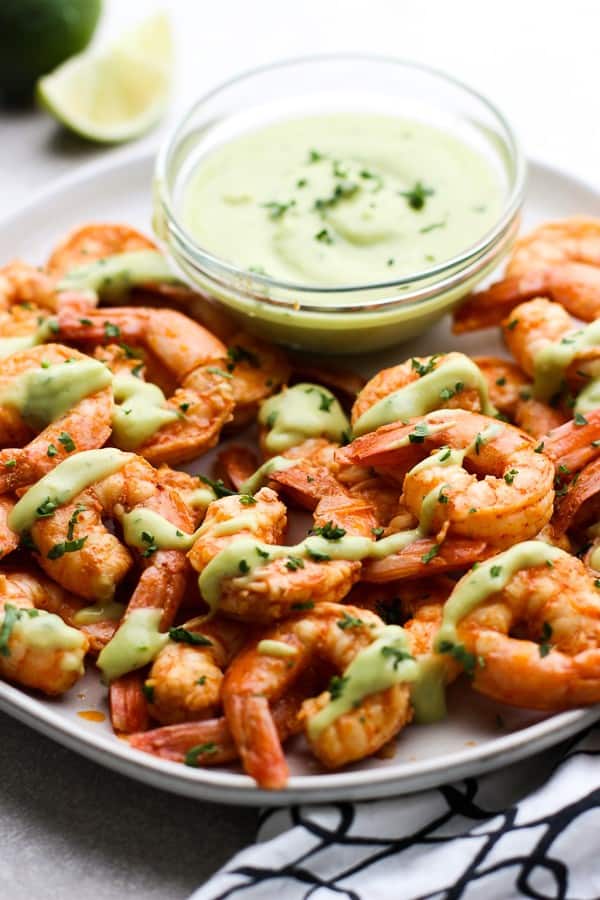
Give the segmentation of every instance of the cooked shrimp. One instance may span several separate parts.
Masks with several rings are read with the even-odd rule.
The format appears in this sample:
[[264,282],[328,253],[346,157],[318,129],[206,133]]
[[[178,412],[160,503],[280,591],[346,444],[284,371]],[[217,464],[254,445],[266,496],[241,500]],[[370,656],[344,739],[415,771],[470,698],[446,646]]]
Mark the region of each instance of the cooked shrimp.
[[257,455],[248,446],[231,444],[218,453],[215,473],[238,492],[246,480],[252,476],[259,466]]
[[9,496],[0,496],[0,559],[4,559],[9,554],[16,549],[19,543],[19,536],[8,526],[8,517],[16,502]]
[[0,637],[0,676],[30,688],[38,689],[49,695],[61,694],[70,689],[83,673],[83,662],[88,646],[88,638],[81,632],[64,624],[58,616],[37,611],[44,608],[47,592],[54,588],[44,579],[38,579],[30,572],[23,570],[13,570],[0,573],[0,615],[2,619],[2,633]]
[[149,675],[145,682],[145,689],[149,702],[148,708],[152,717],[164,725],[209,718],[217,713],[220,707],[220,694],[224,670],[242,646],[248,635],[247,629],[242,624],[220,618],[207,622],[183,624],[182,631],[194,635],[198,641],[204,638],[206,643],[169,642],[160,652],[154,661]]
[[572,419],[543,436],[538,446],[554,463],[557,469],[561,466],[568,473],[577,472],[600,454],[600,408],[586,414],[583,421],[579,419]]
[[424,538],[416,540],[401,550],[382,559],[365,560],[361,573],[361,579],[366,582],[379,584],[404,579],[410,579],[460,571],[487,558],[495,550],[483,540],[454,538],[450,537],[439,544],[435,538]]
[[596,459],[587,465],[578,473],[578,477],[571,482],[568,488],[559,498],[552,521],[552,531],[554,536],[560,537],[572,528],[580,526],[584,523],[596,523],[600,517],[600,459]]
[[513,418],[523,393],[528,391],[530,383],[519,366],[508,360],[491,356],[476,356],[473,360],[486,379],[490,399],[495,408],[504,415]]
[[[159,757],[197,767],[212,766],[237,759],[238,752],[225,717],[188,722],[156,728],[137,734],[132,734],[129,739],[131,746]],[[315,689],[315,671],[309,670],[299,678],[297,684],[276,702],[272,705],[272,717],[281,742],[302,729],[298,716],[302,701]]]
[[458,635],[466,650],[482,662],[474,668],[472,684],[475,689],[501,702],[534,709],[553,711],[600,702],[600,595],[582,561],[565,554],[553,559],[551,568],[544,564],[519,570],[502,590],[495,593],[463,618],[458,625]]
[[291,361],[294,379],[322,384],[335,393],[345,406],[351,407],[358,395],[364,387],[367,380],[356,372],[340,369],[335,369],[312,364],[304,358],[292,357]]
[[363,464],[389,467],[397,464],[403,472],[407,462],[416,463],[432,448],[446,447],[465,451],[465,461],[471,471],[453,462],[450,454],[443,460],[415,468],[407,473],[403,483],[403,502],[416,519],[420,519],[424,499],[436,489],[442,498],[432,506],[429,531],[433,534],[486,541],[497,546],[504,546],[536,535],[550,519],[552,512],[554,471],[550,461],[543,453],[536,453],[534,440],[514,427],[477,414],[459,410],[440,410],[406,424],[396,424],[384,427],[355,441],[344,450],[351,460]]
[[[441,364],[462,359],[464,355],[457,353],[449,353],[426,357],[416,357],[390,368],[381,370],[369,380],[357,397],[352,409],[351,420],[353,427],[364,413],[377,403],[396,391],[420,379],[424,375],[436,370]],[[456,408],[481,411],[480,393],[474,388],[463,387],[460,391],[454,392],[446,399],[439,398],[439,408]]]
[[[187,506],[177,493],[161,486],[157,472],[141,458],[132,456],[121,469],[86,489],[70,502],[60,506],[49,516],[37,519],[30,530],[41,567],[56,581],[75,594],[86,599],[101,601],[111,600],[117,587],[133,564],[132,556],[117,537],[106,528],[104,518],[116,517],[135,508],[146,507],[162,515],[183,531],[190,531],[193,523]],[[129,604],[129,610],[139,605],[163,608],[166,627],[171,622],[181,597],[186,567],[185,556],[181,551],[158,550],[143,557],[146,567]]]
[[243,332],[237,332],[228,342],[227,357],[222,364],[226,372],[230,375],[235,405],[232,425],[236,427],[244,426],[254,419],[261,402],[281,389],[288,381],[291,371],[291,367],[283,350]]
[[454,332],[468,331],[497,325],[520,302],[541,296],[559,302],[569,313],[585,321],[592,321],[600,316],[600,220],[582,217],[574,217],[540,226],[528,235],[518,240],[512,253],[504,278],[486,290],[473,294],[459,309],[455,315]]
[[[110,385],[80,399],[67,411],[39,431],[35,438],[37,422],[44,420],[47,412],[47,394],[40,393],[35,410],[30,403],[23,403],[23,413],[6,398],[0,406],[0,443],[9,447],[0,451],[0,494],[37,480],[61,462],[73,451],[96,449],[102,446],[110,435],[113,403],[112,391]],[[58,344],[49,344],[18,352],[4,360],[0,374],[0,393],[7,397],[17,377],[26,373],[42,371],[46,366],[88,359],[86,356],[71,348]],[[40,391],[48,390],[41,386]]]
[[[226,615],[252,622],[270,622],[287,616],[296,608],[304,609],[307,603],[341,600],[359,577],[361,565],[359,561],[328,558],[322,561],[311,558],[296,560],[290,547],[290,555],[282,555],[280,546],[278,554],[235,576],[223,576],[219,586],[219,607]],[[315,528],[341,529],[341,533],[371,537],[376,520],[369,505],[338,487],[336,493],[323,497],[316,507],[314,515]],[[192,563],[198,571],[202,571],[215,554],[213,533],[223,515],[225,501],[218,501],[209,508],[201,532],[205,531],[207,540],[202,535],[189,555]],[[261,489],[255,500],[267,490],[270,497],[276,496],[268,489]],[[250,508],[252,519],[256,505]],[[244,532],[240,529],[234,541]],[[220,549],[225,546],[221,537]],[[252,536],[258,536],[256,527]],[[233,543],[231,536],[226,543]],[[271,528],[269,537],[274,534]]]
[[[376,639],[385,626],[380,618],[368,610],[332,603],[323,603],[308,615],[280,623],[264,635],[263,639],[286,645],[289,649],[283,657],[261,652],[261,644],[254,641],[236,657],[226,673],[222,693],[226,717],[245,769],[262,788],[275,789],[284,787],[288,777],[288,770],[270,708],[290,687],[316,656],[325,660],[343,675],[356,656]],[[388,688],[363,696],[351,710],[342,714],[318,733],[311,731],[311,720],[330,699],[329,691],[303,704],[302,717],[311,749],[328,768],[336,768],[374,753],[400,731],[412,718],[409,689],[406,683],[397,683]],[[347,621],[352,621],[352,627],[344,627]]]
[[92,309],[84,320],[68,311],[61,312],[58,317],[59,334],[68,340],[89,345],[111,344],[116,338],[136,347],[144,348],[179,382],[201,365],[211,364],[217,365],[226,355],[226,349],[222,342],[205,328],[187,316],[174,310],[148,307],[113,307],[109,309]]
[[144,250],[157,250],[156,245],[149,239],[128,225],[99,223],[84,226],[72,232],[59,244],[55,247],[46,265],[47,272],[58,280],[75,268],[87,265],[102,258],[121,253]]
[[155,361],[146,357],[145,363],[156,372],[158,363],[164,367],[178,386],[171,397],[163,403],[164,409],[172,412],[174,419],[158,427],[154,434],[133,449],[154,464],[166,463],[174,465],[193,459],[216,443],[223,426],[230,420],[234,406],[233,392],[228,373],[217,365],[226,353],[224,345],[202,326],[178,312],[165,309],[115,307],[108,312],[96,309],[83,319],[68,313],[59,317],[61,333],[70,340],[105,343],[118,336],[135,345],[144,347]]
[[109,691],[109,707],[111,724],[116,734],[125,735],[146,730],[149,724],[149,718],[145,694],[143,687],[143,675],[137,670],[123,675],[111,684]]

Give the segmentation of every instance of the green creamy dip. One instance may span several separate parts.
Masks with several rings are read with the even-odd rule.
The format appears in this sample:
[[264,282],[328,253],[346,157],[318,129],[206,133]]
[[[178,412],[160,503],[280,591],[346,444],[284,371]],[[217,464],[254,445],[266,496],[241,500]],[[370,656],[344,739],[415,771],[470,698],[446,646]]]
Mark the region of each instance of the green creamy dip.
[[0,403],[15,407],[25,422],[34,429],[39,431],[68,411],[79,401],[111,384],[113,375],[104,364],[92,359],[80,359],[27,371],[15,377],[0,395]]
[[486,380],[477,366],[471,359],[461,354],[455,354],[418,379],[393,392],[376,403],[362,414],[353,426],[353,436],[359,436],[375,430],[383,425],[398,421],[406,421],[413,417],[422,416],[441,407],[443,399],[460,393],[463,389],[476,389],[480,397],[482,413],[489,416],[497,415],[497,411],[490,402]]
[[131,459],[131,455],[111,447],[75,453],[63,461],[53,470],[46,474],[21,497],[9,514],[8,525],[15,532],[20,533],[29,530],[38,517],[38,508],[49,501],[57,506],[68,503],[84,489],[119,470]]
[[103,675],[105,681],[109,682],[152,661],[169,640],[169,634],[158,631],[163,611],[157,608],[141,608],[130,611],[114,636],[98,656],[97,664]]
[[175,410],[165,408],[166,398],[161,389],[152,383],[144,381],[132,375],[118,374],[113,377],[113,391],[115,402],[112,418],[113,442],[123,450],[135,450],[151,437],[164,425],[177,420],[181,415]]
[[350,423],[335,396],[324,387],[309,383],[301,383],[278,394],[273,395],[262,404],[258,417],[259,423],[269,429],[265,439],[265,446],[270,453],[282,453],[309,438],[324,437],[336,442],[342,442],[350,430]]
[[499,175],[482,154],[454,135],[420,121],[363,113],[343,113],[283,121],[231,140],[200,161],[187,184],[182,208],[183,223],[196,240],[212,254],[246,269],[282,280],[310,285],[333,286],[389,281],[448,259],[483,236],[496,222],[501,209],[502,189]]
[[34,347],[46,342],[55,332],[56,328],[56,321],[50,317],[40,322],[37,329],[33,332],[27,335],[23,335],[0,338],[0,359],[6,358],[14,353]]
[[[566,372],[573,361],[580,352],[600,345],[600,318],[583,328],[568,334],[559,341],[551,343],[544,347],[534,356],[534,396],[540,400],[547,401],[559,393],[564,386]],[[599,388],[590,385],[583,390],[590,392]],[[590,393],[582,400],[582,404],[588,404],[590,399]],[[583,408],[576,411],[584,412]],[[588,406],[587,411],[592,407]]]
[[95,261],[89,265],[77,267],[69,271],[58,284],[58,291],[75,291],[95,295],[119,297],[136,285],[160,282],[177,282],[163,255],[159,251],[144,250],[123,253],[105,257]]

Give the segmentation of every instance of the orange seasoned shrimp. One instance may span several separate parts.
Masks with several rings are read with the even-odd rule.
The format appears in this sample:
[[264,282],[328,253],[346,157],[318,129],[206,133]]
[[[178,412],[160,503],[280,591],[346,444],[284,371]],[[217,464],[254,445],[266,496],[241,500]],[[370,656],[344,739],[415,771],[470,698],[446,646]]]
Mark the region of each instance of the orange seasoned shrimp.
[[545,297],[561,304],[569,313],[585,321],[592,321],[600,316],[600,220],[582,217],[574,217],[553,223],[546,223],[518,240],[512,252],[504,278],[487,289],[474,294],[460,307],[455,315],[454,331],[461,332],[497,325],[517,304],[535,297]]
[[489,397],[494,407],[503,415],[513,418],[523,394],[530,388],[530,383],[519,366],[508,360],[491,356],[476,356],[473,360],[485,378],[488,386]]
[[[104,523],[104,518],[119,516],[134,509],[147,508],[163,516],[184,532],[189,532],[194,524],[187,507],[177,493],[161,486],[157,472],[142,458],[131,456],[119,470],[81,492],[70,502],[60,506],[48,516],[36,519],[30,531],[40,565],[49,576],[75,594],[86,599],[101,601],[111,600],[117,587],[133,564],[132,556],[117,537],[108,530]],[[163,608],[166,626],[171,621],[181,598],[186,567],[184,552],[175,550],[148,551],[142,559],[147,564],[129,604],[129,610],[139,605]]]
[[279,390],[287,383],[291,372],[291,367],[283,350],[242,332],[237,332],[228,342],[227,357],[222,364],[225,371],[230,375],[235,405],[232,425],[236,427],[244,426],[254,419],[261,402]]
[[576,528],[588,523],[596,523],[600,518],[600,459],[596,459],[588,464],[578,473],[578,477],[571,482],[568,488],[558,500],[552,522],[552,534],[559,538],[572,528]]
[[149,725],[149,717],[145,692],[143,676],[140,671],[136,670],[123,675],[111,684],[109,690],[109,707],[111,723],[116,734],[125,735],[145,731]]
[[499,412],[528,434],[537,438],[568,420],[569,416],[562,411],[532,397],[532,386],[530,380],[514,362],[494,357],[475,357],[474,361],[488,382],[490,400]]
[[149,239],[128,225],[99,223],[84,226],[70,233],[53,251],[45,268],[52,277],[60,279],[73,269],[87,265],[102,258],[121,253],[145,250],[157,250],[156,245]]
[[583,419],[572,419],[543,436],[538,446],[553,462],[557,469],[562,468],[566,474],[579,471],[588,463],[598,457],[600,448],[600,408],[587,413]]
[[154,661],[149,675],[145,682],[145,692],[149,700],[148,708],[152,718],[165,725],[210,718],[220,709],[220,696],[224,670],[243,645],[248,635],[247,628],[239,623],[220,618],[205,622],[193,622],[185,624],[173,633],[177,636],[181,635],[182,641],[172,641],[163,648]]
[[[0,492],[4,493],[39,479],[74,451],[96,449],[102,446],[110,435],[113,400],[108,374],[97,364],[96,390],[78,400],[67,411],[61,412],[63,398],[69,398],[67,379],[52,384],[52,377],[69,371],[66,367],[71,362],[94,362],[76,350],[59,344],[49,344],[15,353],[3,361],[0,377],[0,388],[4,401],[0,406],[0,441],[6,449],[0,450]],[[51,421],[50,392],[56,396],[58,415]],[[25,391],[20,384],[20,379],[30,377],[37,379]]]
[[[536,453],[534,440],[516,428],[481,415],[461,410],[441,410],[410,421],[409,425],[392,424],[356,440],[344,450],[347,457],[361,464],[390,467],[399,464],[401,472],[405,472],[407,462],[418,463],[432,448],[446,448],[406,473],[403,483],[403,502],[414,517],[420,520],[424,502],[428,496],[430,519],[427,530],[432,534],[486,541],[498,547],[536,536],[552,515],[554,469],[551,462],[543,453]],[[462,451],[467,469],[452,454],[452,450]]]
[[0,617],[2,624],[0,635],[0,676],[30,688],[40,690],[49,695],[61,694],[70,689],[83,673],[83,662],[88,646],[88,637],[77,629],[68,626],[58,616],[45,611],[46,594],[54,588],[44,579],[39,579],[29,571],[16,569],[0,573]]
[[[226,353],[224,345],[202,326],[180,313],[166,309],[115,307],[109,311],[95,310],[83,319],[68,313],[59,317],[61,333],[70,340],[104,343],[118,337],[146,349],[151,358],[144,361],[155,371],[161,364],[177,385],[170,399],[161,398],[159,406],[172,418],[159,425],[152,435],[133,445],[129,444],[123,449],[133,449],[154,464],[166,463],[174,465],[193,459],[216,443],[223,426],[230,420],[234,406],[233,392],[228,373],[217,365]],[[123,386],[123,408],[127,410],[127,399],[141,389],[143,369],[137,364],[137,384],[131,377]],[[120,391],[121,385],[115,380],[115,391]]]
[[[188,722],[156,728],[137,734],[132,734],[129,739],[131,746],[159,757],[197,767],[217,765],[237,759],[238,752],[225,717]],[[298,715],[303,700],[315,689],[317,672],[309,670],[298,679],[297,684],[276,702],[272,705],[272,716],[280,741],[284,742],[287,738],[301,730],[301,726]]]
[[19,541],[19,536],[11,530],[8,524],[8,517],[15,503],[11,496],[0,496],[0,559],[3,559],[18,547]]
[[[600,595],[582,561],[565,553],[553,558],[551,567],[543,564],[517,571],[502,590],[497,591],[458,622],[458,636],[465,649],[482,663],[474,667],[472,684],[475,689],[501,702],[533,709],[553,711],[600,702]],[[457,591],[472,574],[468,574],[455,586]],[[502,567],[503,554],[492,560]]]
[[[415,357],[391,368],[381,370],[369,380],[357,397],[352,409],[351,420],[353,427],[365,412],[396,391],[407,386],[439,368],[442,364],[451,363],[464,359],[463,354],[449,353],[425,357]],[[449,391],[448,398],[439,397],[438,408],[456,408],[481,411],[480,393],[474,388],[464,386],[460,391]]]
[[258,457],[249,447],[243,445],[231,444],[218,453],[216,468],[217,476],[221,477],[228,485],[239,491],[244,482],[252,476],[259,466]]
[[[222,695],[226,717],[246,771],[262,788],[275,789],[284,787],[288,777],[288,770],[271,712],[271,705],[277,701],[316,658],[324,659],[343,676],[352,662],[384,632],[384,622],[369,610],[333,603],[322,603],[307,615],[282,622],[266,633],[261,642],[253,641],[236,657],[225,675]],[[344,688],[344,679],[339,676],[330,683],[330,691],[304,702],[301,716],[312,751],[329,768],[336,768],[374,753],[400,731],[413,718],[408,685],[400,682],[357,698],[349,710],[341,712],[329,723],[317,729],[318,714],[330,700],[334,692],[338,695]]]
[[[360,576],[360,561],[317,556],[297,559],[293,550],[280,545],[272,551],[273,558],[269,559],[267,550],[252,548],[251,564],[244,558],[234,573],[224,572],[218,583],[216,603],[225,615],[251,622],[270,622],[290,614],[293,610],[324,601],[337,601],[344,597]],[[335,494],[324,496],[317,505],[314,515],[315,530],[334,533],[371,537],[376,520],[369,505],[338,487]],[[218,533],[225,509],[225,500],[211,504],[201,530],[201,535],[190,555],[193,567],[202,572],[215,555],[214,532]],[[221,537],[218,550],[238,540],[241,533],[250,531],[244,523],[232,540],[231,535],[225,544]],[[242,517],[252,523],[258,504]],[[255,496],[256,501],[267,490],[269,498],[276,496],[268,489],[263,489]],[[256,538],[259,528],[255,527],[250,533]],[[235,515],[236,508],[233,502],[230,507]],[[204,596],[205,600],[212,606],[211,598]],[[234,502],[238,498],[225,498]]]

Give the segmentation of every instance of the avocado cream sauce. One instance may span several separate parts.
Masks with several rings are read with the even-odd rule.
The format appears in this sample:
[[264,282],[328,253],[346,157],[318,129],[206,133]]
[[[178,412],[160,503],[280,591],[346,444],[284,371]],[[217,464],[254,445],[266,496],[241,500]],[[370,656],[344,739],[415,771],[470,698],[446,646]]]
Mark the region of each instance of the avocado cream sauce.
[[386,282],[444,261],[479,240],[496,222],[503,202],[500,176],[484,156],[460,137],[420,121],[366,113],[340,113],[278,122],[235,138],[201,159],[185,186],[182,214],[184,224],[203,249],[242,268],[286,281],[316,286],[332,286]]
[[105,365],[91,358],[89,359],[77,359],[26,371],[12,379],[9,384],[0,395],[0,403],[16,408],[25,422],[34,430],[39,431],[68,411],[79,401],[111,384],[112,375]]
[[300,383],[267,399],[262,405],[258,417],[259,423],[269,429],[265,438],[265,446],[270,453],[280,454],[310,437],[326,437],[335,442],[342,442],[349,433],[350,423],[335,396],[327,389],[319,385],[307,383]]
[[497,413],[489,399],[486,380],[477,366],[471,359],[461,354],[453,354],[431,371],[384,397],[363,413],[355,423],[353,429],[354,436],[359,436],[396,421],[406,421],[411,418],[421,416],[439,408],[445,395],[459,394],[464,389],[476,389],[480,397],[482,414],[494,417]]

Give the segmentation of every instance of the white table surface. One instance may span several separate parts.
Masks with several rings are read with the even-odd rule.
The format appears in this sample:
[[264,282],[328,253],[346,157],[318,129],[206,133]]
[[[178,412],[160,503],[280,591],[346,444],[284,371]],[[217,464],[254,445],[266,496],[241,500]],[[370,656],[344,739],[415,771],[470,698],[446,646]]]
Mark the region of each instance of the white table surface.
[[[120,0],[105,0],[105,13],[96,40],[103,41],[157,7],[170,11],[177,42],[177,79],[171,106],[163,127],[142,141],[155,147],[163,130],[201,93],[244,68],[299,54],[353,50],[411,58],[452,72],[494,99],[511,119],[529,156],[558,166],[600,186],[600,119],[598,112],[600,5],[593,0],[505,0],[501,3],[459,0],[221,0],[217,4],[196,0]],[[0,895],[16,900],[68,900],[173,899],[185,897],[254,834],[256,812],[192,802],[153,790],[97,767],[0,714]],[[38,111],[0,111],[0,215],[6,214],[61,174],[101,156],[127,154],[131,148],[96,148],[62,132],[51,119]]]

